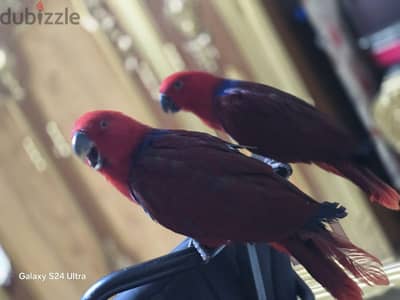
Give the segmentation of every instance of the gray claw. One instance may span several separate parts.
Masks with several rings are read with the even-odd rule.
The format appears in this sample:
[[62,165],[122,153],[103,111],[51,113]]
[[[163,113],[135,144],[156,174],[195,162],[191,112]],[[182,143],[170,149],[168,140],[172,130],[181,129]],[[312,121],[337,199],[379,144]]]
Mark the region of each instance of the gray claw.
[[270,158],[255,154],[253,154],[252,157],[261,161],[269,165],[273,169],[274,173],[282,177],[287,179],[288,178],[292,175],[293,171],[290,165],[285,163],[282,163]]
[[205,263],[207,263],[212,259],[218,255],[226,246],[227,245],[223,245],[217,248],[210,248],[206,246],[201,245],[199,242],[193,239],[191,239],[188,246],[190,247],[194,247],[197,251]]

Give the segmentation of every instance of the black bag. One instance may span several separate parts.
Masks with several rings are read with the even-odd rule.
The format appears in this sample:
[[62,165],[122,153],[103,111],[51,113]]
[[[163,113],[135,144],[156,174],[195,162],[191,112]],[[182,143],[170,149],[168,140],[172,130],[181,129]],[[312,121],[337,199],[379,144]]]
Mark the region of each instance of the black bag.
[[[208,263],[200,265],[196,268],[134,289],[120,294],[114,299],[119,300],[247,300],[258,299],[247,248],[243,243],[228,246]],[[267,300],[295,300],[299,297],[304,300],[313,300],[314,296],[311,291],[293,270],[288,256],[273,249],[266,244],[257,244],[256,249],[263,283]],[[190,239],[187,239],[173,251],[178,251],[187,247]]]

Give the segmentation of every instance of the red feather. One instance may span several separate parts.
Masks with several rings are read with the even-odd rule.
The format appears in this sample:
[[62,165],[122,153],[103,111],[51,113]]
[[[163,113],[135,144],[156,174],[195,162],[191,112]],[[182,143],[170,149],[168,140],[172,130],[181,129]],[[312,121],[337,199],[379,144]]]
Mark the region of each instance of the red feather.
[[309,273],[337,299],[342,300],[362,300],[362,291],[358,286],[341,268],[332,258],[326,255],[318,249],[314,243],[310,243],[307,245],[301,239],[294,239],[286,241],[285,245],[289,252],[306,268]]
[[396,200],[399,198],[398,192],[381,180],[369,170],[355,163],[347,161],[339,161],[337,162],[331,162],[330,164],[324,163],[317,163],[318,166],[328,171],[349,179],[357,185],[369,195],[370,202],[376,202],[383,206],[393,210],[400,210],[400,202]]

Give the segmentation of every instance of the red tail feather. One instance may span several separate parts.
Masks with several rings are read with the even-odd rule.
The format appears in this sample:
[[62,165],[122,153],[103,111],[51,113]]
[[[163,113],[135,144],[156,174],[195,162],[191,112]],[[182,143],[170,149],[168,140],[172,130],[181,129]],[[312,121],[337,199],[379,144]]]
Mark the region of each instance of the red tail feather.
[[373,256],[333,233],[324,230],[317,233],[306,233],[301,236],[285,240],[282,244],[308,271],[311,275],[335,297],[340,300],[362,300],[362,291],[354,281],[344,272],[343,268],[367,284],[388,285],[389,281],[381,267],[380,261]]
[[399,193],[380,179],[369,170],[360,166],[347,162],[338,162],[333,164],[321,163],[316,164],[324,169],[328,171],[349,179],[358,186],[369,195],[370,200],[390,209],[396,210],[400,210],[400,197]]

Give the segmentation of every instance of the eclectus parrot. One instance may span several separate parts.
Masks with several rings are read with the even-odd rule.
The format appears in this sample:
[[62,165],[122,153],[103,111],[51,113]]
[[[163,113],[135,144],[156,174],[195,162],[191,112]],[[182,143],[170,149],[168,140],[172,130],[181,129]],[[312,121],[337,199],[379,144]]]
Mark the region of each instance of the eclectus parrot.
[[362,299],[360,287],[343,271],[342,267],[364,282],[370,284],[389,284],[378,259],[325,228],[324,224],[346,216],[346,209],[335,203],[318,203],[284,179],[274,173],[270,166],[240,153],[238,147],[207,134],[180,130],[162,130],[149,127],[119,112],[107,111],[93,111],[85,114],[75,122],[72,141],[74,152],[105,177],[127,197],[139,204],[155,220],[172,231],[192,237],[202,244],[211,247],[217,247],[232,242],[268,242],[277,248],[289,252],[337,299]]
[[192,112],[202,119],[206,124],[217,130],[224,130],[235,140],[242,145],[251,146],[251,151],[284,163],[313,163],[328,171],[349,179],[367,193],[370,200],[395,211],[400,209],[400,196],[397,191],[385,183],[360,163],[360,147],[350,133],[343,129],[328,116],[307,103],[294,96],[269,86],[258,83],[220,78],[205,72],[193,71],[175,73],[166,78],[160,86],[161,104],[164,111],[175,113],[181,109]]

